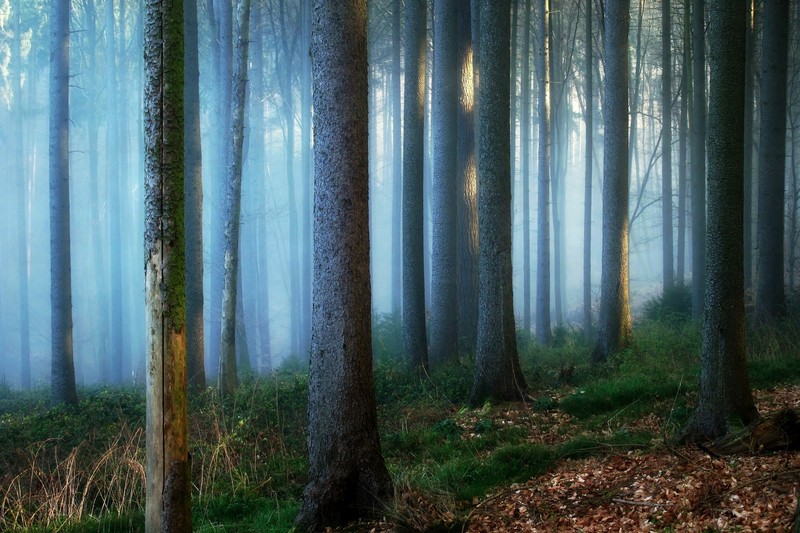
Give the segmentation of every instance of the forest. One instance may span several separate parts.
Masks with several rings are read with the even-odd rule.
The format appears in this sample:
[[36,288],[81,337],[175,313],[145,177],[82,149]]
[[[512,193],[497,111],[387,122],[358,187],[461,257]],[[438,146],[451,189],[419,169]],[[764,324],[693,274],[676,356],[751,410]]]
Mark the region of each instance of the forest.
[[800,531],[800,2],[774,0],[0,0],[0,184],[0,353],[0,532],[313,532]]

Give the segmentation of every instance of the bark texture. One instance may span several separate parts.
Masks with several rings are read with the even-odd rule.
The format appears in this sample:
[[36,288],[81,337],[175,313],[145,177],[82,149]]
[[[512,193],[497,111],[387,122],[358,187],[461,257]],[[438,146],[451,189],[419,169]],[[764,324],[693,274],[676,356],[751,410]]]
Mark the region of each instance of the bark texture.
[[315,229],[312,338],[309,377],[308,440],[309,478],[296,524],[302,531],[316,531],[343,523],[360,516],[378,513],[392,492],[391,480],[381,455],[372,374],[368,183],[367,0],[314,0],[311,43],[314,116],[313,120],[315,168],[314,225]]
[[145,135],[145,272],[147,318],[147,407],[146,438],[147,448],[145,530],[149,532],[191,532],[191,490],[188,448],[188,426],[186,392],[186,337],[184,215],[183,14],[183,0],[147,0],[145,7],[145,32],[144,51],[145,73],[144,99]]
[[510,0],[485,0],[480,4],[482,24],[480,54],[483,78],[480,87],[482,105],[480,109],[478,147],[479,300],[478,327],[475,374],[470,403],[477,405],[489,398],[500,400],[515,400],[523,398],[526,388],[518,358],[514,317],[512,271],[510,143],[509,127],[510,111],[509,65],[510,61]]
[[592,333],[591,269],[592,193],[592,181],[594,117],[593,98],[593,55],[592,6],[593,0],[585,0],[586,16],[585,40],[586,45],[585,70],[585,128],[586,132],[585,145],[584,209],[583,284],[583,325],[585,338],[590,340]]
[[629,185],[628,150],[628,83],[629,75],[628,56],[629,0],[610,0],[606,3],[605,20],[605,73],[604,132],[603,228],[601,291],[601,303],[599,319],[599,336],[591,357],[593,362],[603,362],[613,353],[628,346],[631,340],[632,328],[629,300],[629,229],[628,225]]
[[697,408],[681,437],[691,440],[714,439],[726,433],[729,415],[737,415],[746,425],[758,418],[748,382],[744,320],[743,250],[742,237],[743,210],[744,114],[744,79],[741,68],[744,57],[745,33],[745,0],[710,0],[709,5],[710,83],[708,157],[708,211],[706,249],[707,264],[704,318],[702,332],[702,353],[700,390]]
[[539,96],[538,107],[539,121],[538,198],[537,205],[538,211],[536,307],[535,329],[538,343],[546,345],[551,342],[550,294],[551,290],[550,261],[550,209],[551,195],[550,191],[551,179],[551,125],[552,109],[550,53],[550,0],[538,0],[538,18],[536,71],[539,82]]
[[705,216],[706,202],[705,198],[706,160],[706,94],[704,0],[692,0],[691,24],[692,28],[692,76],[693,80],[692,111],[690,119],[692,136],[690,156],[691,175],[692,273],[692,313],[694,318],[698,320],[702,317],[705,280]]
[[429,357],[431,365],[438,365],[454,358],[458,354],[457,267],[456,263],[457,241],[456,233],[457,213],[456,147],[458,80],[457,31],[456,17],[458,0],[435,0],[434,5],[434,49],[432,109],[433,158],[434,170],[432,188],[432,264],[431,294],[430,347]]
[[424,158],[424,118],[426,75],[426,34],[427,0],[406,0],[405,11],[405,78],[403,146],[403,266],[403,328],[404,348],[413,368],[422,368],[427,365],[428,353],[427,347],[425,301],[424,242],[423,225],[424,221],[423,186]]
[[64,403],[77,404],[72,343],[73,335],[70,234],[69,163],[69,140],[70,14],[71,1],[66,0],[53,0],[50,7],[50,105],[49,148],[50,204],[51,304],[51,399],[53,404]]
[[661,103],[662,111],[662,228],[663,290],[666,291],[672,288],[674,283],[673,235],[672,202],[672,72],[670,0],[662,0],[662,99]]
[[761,80],[760,135],[758,159],[758,219],[757,226],[758,270],[756,300],[756,310],[763,319],[772,320],[785,312],[784,267],[784,251],[785,155],[786,119],[789,0],[772,0],[765,2],[763,16],[764,21],[761,68]]

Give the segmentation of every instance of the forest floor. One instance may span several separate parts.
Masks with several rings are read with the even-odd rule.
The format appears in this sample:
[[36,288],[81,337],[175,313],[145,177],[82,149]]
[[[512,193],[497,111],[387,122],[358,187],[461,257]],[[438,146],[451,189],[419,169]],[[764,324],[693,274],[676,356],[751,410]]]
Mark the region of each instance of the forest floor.
[[[697,446],[674,446],[670,439],[687,422],[696,399],[699,376],[699,331],[694,324],[674,320],[641,322],[634,329],[634,346],[599,367],[588,364],[589,347],[577,332],[557,331],[553,347],[541,348],[519,337],[520,356],[530,391],[525,402],[466,407],[472,380],[472,361],[468,356],[420,378],[402,362],[397,321],[380,320],[375,323],[375,383],[383,454],[394,480],[396,496],[379,518],[335,530],[365,533],[555,531],[792,531],[800,481],[800,452],[792,451],[717,456]],[[47,390],[22,393],[0,387],[0,530],[25,532],[143,532],[144,430],[144,397],[142,389],[120,388],[83,389],[78,408],[47,406]],[[290,532],[306,479],[305,438],[307,375],[299,363],[289,361],[271,378],[245,379],[235,396],[223,400],[211,389],[190,398],[190,449],[192,457],[194,531],[205,532]],[[793,319],[773,329],[749,329],[749,374],[760,413],[765,417],[783,408],[800,409],[800,321]]]

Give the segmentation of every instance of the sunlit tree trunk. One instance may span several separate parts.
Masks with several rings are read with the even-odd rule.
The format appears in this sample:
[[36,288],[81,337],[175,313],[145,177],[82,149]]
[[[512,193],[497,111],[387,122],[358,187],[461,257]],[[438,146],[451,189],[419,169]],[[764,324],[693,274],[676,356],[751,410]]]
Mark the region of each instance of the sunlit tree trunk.
[[661,8],[662,12],[662,97],[661,102],[662,114],[662,237],[663,280],[662,285],[665,292],[674,286],[673,230],[672,203],[672,64],[671,41],[671,23],[670,0],[662,0]]
[[68,0],[52,0],[50,6],[50,38],[49,155],[50,203],[51,307],[51,400],[53,404],[63,403],[76,404],[77,398],[73,358],[73,333],[70,241],[69,148],[70,8],[72,3]]
[[706,85],[704,19],[704,0],[692,0],[692,75],[693,81],[691,127],[692,135],[691,152],[691,164],[692,258],[692,313],[695,319],[702,318],[705,281],[705,192],[706,156],[705,147],[706,125]]
[[784,268],[785,166],[786,110],[787,93],[786,88],[787,68],[789,0],[773,0],[765,3],[761,71],[761,102],[758,181],[759,186],[757,234],[758,246],[758,281],[756,295],[756,310],[763,319],[772,320],[785,312]]
[[539,169],[538,184],[537,257],[536,316],[535,323],[537,340],[541,344],[548,345],[551,341],[550,296],[550,200],[551,140],[551,103],[550,32],[550,0],[538,0],[536,72],[539,86],[538,112],[539,116],[539,149],[538,163]]
[[312,53],[315,191],[314,204],[314,277],[312,346],[309,377],[308,440],[308,481],[296,523],[300,531],[320,531],[326,526],[336,526],[363,515],[381,513],[392,492],[391,478],[381,456],[372,373],[370,260],[368,199],[369,177],[368,159],[367,14],[366,0],[315,0],[312,23]]
[[404,348],[413,368],[421,368],[427,366],[427,351],[424,264],[425,260],[424,241],[423,183],[425,140],[424,131],[424,117],[427,62],[426,30],[427,0],[406,0],[405,13],[405,61],[403,165],[403,316]]
[[457,267],[456,260],[457,244],[456,233],[457,211],[456,147],[458,74],[457,53],[457,0],[437,0],[434,4],[434,75],[432,121],[434,171],[432,193],[433,234],[432,239],[432,269],[430,337],[430,349],[429,358],[432,365],[442,364],[458,354]]
[[236,344],[237,316],[237,286],[239,271],[239,245],[242,178],[245,98],[246,93],[249,27],[250,0],[239,0],[236,7],[235,45],[234,43],[230,136],[229,157],[224,215],[225,240],[224,257],[224,278],[221,317],[222,321],[220,354],[219,387],[222,394],[228,395],[234,392],[238,382],[237,373]]
[[613,353],[628,346],[631,340],[632,326],[629,301],[628,240],[629,171],[628,164],[628,83],[629,77],[628,54],[629,0],[607,0],[605,8],[605,48],[604,129],[603,231],[602,257],[601,294],[599,322],[599,336],[591,357],[592,362],[604,362]]
[[191,532],[191,471],[188,452],[188,426],[186,387],[185,256],[183,216],[184,212],[184,194],[183,31],[183,0],[147,0],[145,8],[146,25],[144,47],[145,77],[144,95],[145,133],[145,265],[147,318],[147,408],[146,439],[147,451],[145,529],[146,533]]
[[711,81],[709,107],[708,170],[707,273],[702,341],[702,353],[700,391],[695,412],[680,436],[686,440],[703,440],[716,438],[727,432],[729,415],[737,415],[746,425],[759,418],[750,390],[747,371],[744,317],[742,224],[743,220],[744,83],[741,68],[745,45],[745,0],[709,0],[709,33]]
[[459,76],[457,122],[457,171],[457,239],[458,323],[461,348],[468,353],[474,353],[477,328],[477,307],[478,289],[477,262],[478,245],[475,125],[475,91],[473,73],[473,66],[477,58],[474,54],[471,32],[471,8],[469,2],[459,2],[457,18]]
[[482,104],[478,121],[478,150],[479,298],[478,329],[474,381],[470,401],[474,405],[478,405],[488,398],[503,400],[523,399],[527,387],[520,366],[517,352],[514,316],[512,270],[510,142],[508,126],[510,120],[508,98],[510,94],[508,75],[510,56],[509,48],[510,32],[509,20],[510,0],[485,0],[480,3],[481,34],[480,59],[482,78],[479,90]]
[[200,107],[197,0],[184,0],[185,76],[185,143],[184,147],[185,167],[184,190],[185,202],[186,282],[187,376],[189,385],[197,389],[205,389],[206,379],[204,363],[203,290],[203,220],[202,201],[203,197]]

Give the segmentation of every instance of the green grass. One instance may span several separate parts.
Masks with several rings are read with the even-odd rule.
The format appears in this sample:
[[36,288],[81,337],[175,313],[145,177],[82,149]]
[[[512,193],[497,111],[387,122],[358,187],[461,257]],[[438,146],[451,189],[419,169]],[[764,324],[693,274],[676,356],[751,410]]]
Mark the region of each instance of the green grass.
[[[589,364],[590,345],[577,330],[559,329],[552,346],[544,349],[520,334],[520,356],[532,400],[515,408],[520,417],[563,412],[575,418],[559,429],[560,443],[549,446],[531,443],[527,422],[505,424],[507,406],[487,404],[475,410],[466,407],[472,381],[473,359],[467,355],[427,374],[413,373],[403,359],[397,319],[386,315],[377,322],[375,344],[375,385],[383,454],[400,490],[430,495],[444,502],[459,521],[467,514],[473,499],[534,478],[552,469],[558,461],[649,447],[678,429],[689,417],[699,382],[700,334],[698,325],[670,314],[662,320],[647,320],[635,326],[633,346],[599,367]],[[11,498],[23,515],[43,508],[48,492],[70,485],[88,495],[80,520],[69,518],[68,509],[51,509],[59,518],[48,523],[37,517],[25,531],[106,532],[143,530],[143,488],[137,468],[144,464],[144,390],[138,389],[84,388],[79,406],[49,408],[47,390],[18,393],[0,385],[0,474],[0,498]],[[246,380],[233,397],[222,399],[211,390],[190,397],[190,435],[194,486],[193,503],[194,530],[206,532],[290,531],[306,481],[305,437],[308,377],[301,361],[292,360],[271,378]],[[768,388],[781,383],[800,383],[800,337],[792,320],[749,332],[750,377],[753,387]],[[633,422],[653,412],[663,418],[658,432],[630,429]],[[26,521],[0,517],[0,529],[13,529]],[[124,495],[119,481],[130,484]]]

